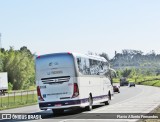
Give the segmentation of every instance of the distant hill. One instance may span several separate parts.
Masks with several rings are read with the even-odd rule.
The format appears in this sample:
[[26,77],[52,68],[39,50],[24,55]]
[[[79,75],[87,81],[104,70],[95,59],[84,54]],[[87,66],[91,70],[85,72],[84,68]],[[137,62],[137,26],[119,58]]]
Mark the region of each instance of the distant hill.
[[122,53],[115,53],[115,54],[114,58],[110,60],[111,64],[111,66],[115,69],[120,69],[131,68],[146,69],[150,69],[158,71],[160,70],[160,54],[157,54],[153,51],[152,51],[149,53],[145,54],[141,51],[133,50],[123,50]]

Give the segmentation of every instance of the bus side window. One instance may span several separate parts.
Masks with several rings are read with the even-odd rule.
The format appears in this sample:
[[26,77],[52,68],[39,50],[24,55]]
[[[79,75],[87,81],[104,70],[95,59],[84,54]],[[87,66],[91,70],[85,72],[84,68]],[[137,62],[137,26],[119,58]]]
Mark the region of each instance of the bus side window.
[[99,63],[98,65],[99,62],[95,60],[89,59],[90,65],[90,71],[91,75],[99,75]]
[[82,72],[82,67],[81,58],[77,58],[78,69],[81,74]]
[[80,58],[77,58],[77,61],[78,65],[79,65],[81,61]]
[[103,67],[104,75],[108,77],[110,77],[109,66],[110,65],[106,62],[103,62]]
[[99,75],[104,75],[104,74],[103,61],[102,63],[101,61],[97,64],[99,64]]
[[86,75],[90,75],[90,66],[89,59],[85,59],[85,71]]
[[104,69],[103,66],[103,62],[100,62],[100,69],[103,70]]
[[89,73],[88,72],[89,64],[86,58],[81,58],[82,66],[82,74],[84,75],[88,75]]
[[80,73],[84,75],[90,75],[90,66],[89,59],[83,58],[77,58],[77,62],[79,70]]

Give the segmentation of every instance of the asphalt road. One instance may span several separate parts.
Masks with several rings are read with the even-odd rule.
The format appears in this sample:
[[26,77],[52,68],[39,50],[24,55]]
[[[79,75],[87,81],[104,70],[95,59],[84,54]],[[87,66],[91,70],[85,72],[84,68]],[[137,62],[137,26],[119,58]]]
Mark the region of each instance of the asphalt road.
[[[67,122],[78,121],[86,121],[86,115],[88,115],[90,116],[88,120],[87,118],[87,121],[95,121],[91,118],[95,119],[99,118],[101,119],[96,120],[96,122],[99,120],[100,121],[104,121],[103,118],[102,113],[147,113],[151,111],[155,108],[160,104],[160,88],[156,87],[146,86],[137,85],[136,87],[131,87],[131,88],[126,86],[120,88],[120,93],[115,93],[115,94],[111,101],[110,105],[104,106],[104,104],[101,104],[94,106],[94,109],[92,111],[88,112],[83,109],[79,109],[67,111],[62,115],[54,116],[51,110],[43,111],[39,110],[38,105],[36,105],[25,107],[7,110],[0,111],[0,113],[32,113],[35,115],[41,115],[42,119],[38,120],[34,120],[35,122],[37,121],[41,122],[44,121],[64,122],[69,121]],[[124,119],[126,120],[113,120],[116,121],[129,121],[129,120]],[[133,118],[131,121],[135,121],[138,119],[133,120]],[[114,121],[112,120],[107,120],[110,121]]]

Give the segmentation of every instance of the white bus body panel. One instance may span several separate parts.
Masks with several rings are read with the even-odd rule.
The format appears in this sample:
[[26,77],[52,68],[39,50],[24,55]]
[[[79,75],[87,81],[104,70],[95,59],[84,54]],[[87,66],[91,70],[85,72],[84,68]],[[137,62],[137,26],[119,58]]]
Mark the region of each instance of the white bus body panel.
[[[59,53],[61,54],[51,54],[38,57],[37,56],[36,63],[36,83],[40,88],[40,92],[43,99],[44,100],[38,100],[40,109],[59,109],[63,108],[80,107],[84,107],[89,105],[88,100],[90,92],[92,95],[93,100],[93,104],[95,104],[99,102],[103,102],[108,100],[108,95],[107,97],[109,90],[113,95],[113,89],[109,79],[107,77],[103,76],[81,76],[77,71],[77,62],[75,61],[77,54]],[[72,98],[73,93],[74,89],[74,83],[77,83],[79,91],[79,96],[74,98]],[[85,56],[88,58],[86,55],[77,55],[80,56]],[[61,82],[59,81],[65,81],[63,82],[59,83]],[[53,83],[56,82],[58,83]]]
[[101,102],[108,101],[108,96],[107,96],[109,91],[110,91],[112,96],[113,94],[113,88],[111,84],[110,85],[110,80],[105,77],[98,77],[94,76],[96,77],[78,77],[79,89],[80,94],[79,97],[81,99],[85,98],[89,98],[89,95],[91,92],[93,100],[93,104],[99,103],[101,100]]

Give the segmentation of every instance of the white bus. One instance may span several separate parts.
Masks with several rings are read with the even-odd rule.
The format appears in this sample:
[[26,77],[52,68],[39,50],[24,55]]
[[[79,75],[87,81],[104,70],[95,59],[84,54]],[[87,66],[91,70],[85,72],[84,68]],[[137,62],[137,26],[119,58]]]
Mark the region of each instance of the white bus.
[[76,107],[85,107],[88,111],[92,110],[92,106],[95,104],[102,102],[106,105],[108,105],[110,101],[113,94],[113,89],[109,74],[109,64],[105,58],[97,56],[81,54],[73,53],[57,53],[53,54],[49,54],[36,57],[36,67],[35,65],[36,73],[36,80],[38,99],[39,106],[41,110],[53,109],[52,110],[54,114],[61,112],[65,111],[64,110],[64,109]]

